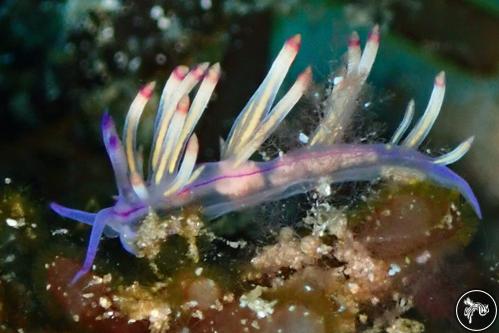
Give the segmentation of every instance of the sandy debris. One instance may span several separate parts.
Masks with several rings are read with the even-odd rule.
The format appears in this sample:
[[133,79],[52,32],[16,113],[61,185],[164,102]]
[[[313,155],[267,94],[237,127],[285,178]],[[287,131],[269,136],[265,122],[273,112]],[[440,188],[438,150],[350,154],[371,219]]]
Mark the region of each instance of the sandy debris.
[[264,247],[260,254],[251,260],[253,266],[260,271],[265,272],[275,272],[284,267],[288,267],[297,270],[301,269],[306,266],[314,264],[323,256],[329,253],[332,249],[332,247],[325,245],[319,237],[310,235],[302,238],[301,240],[295,237],[292,228],[286,228],[281,229],[278,242],[277,244]]
[[162,245],[169,236],[177,234],[186,238],[189,246],[189,250],[188,255],[196,262],[200,259],[196,243],[196,237],[200,234],[203,223],[197,214],[191,214],[187,213],[179,216],[171,216],[167,218],[162,218],[151,212],[142,222],[137,232],[135,243],[139,257],[145,257],[151,260],[155,258],[159,253]]
[[141,286],[138,282],[134,282],[133,284],[127,287],[120,289],[117,294],[113,298],[113,302],[117,305],[120,310],[120,314],[128,317],[130,321],[148,320],[150,324],[148,329],[153,333],[162,333],[167,332],[169,328],[170,318],[172,311],[170,305],[164,301],[168,299],[166,292],[166,284],[162,283],[158,283],[148,288]]
[[306,224],[312,226],[312,235],[320,237],[327,235],[332,235],[342,239],[347,228],[347,218],[343,211],[334,207],[327,203],[320,203],[313,206],[307,213],[307,216],[302,220]]
[[389,333],[420,333],[424,332],[425,328],[423,324],[417,321],[404,318],[399,318],[394,321],[392,325],[387,328],[386,327],[386,332]]
[[354,240],[353,236],[350,232],[346,232],[343,239],[339,240],[336,244],[333,252],[335,257],[340,261],[345,263],[343,272],[349,279],[348,287],[359,301],[366,301],[389,289],[391,285],[392,281],[389,275],[390,269],[390,265],[383,261],[372,258],[368,250],[361,243]]
[[276,300],[272,301],[268,301],[262,298],[261,297],[262,293],[267,289],[258,285],[256,288],[245,294],[240,297],[240,308],[248,308],[255,312],[258,318],[264,318],[269,316],[273,314],[274,310],[274,306],[275,306],[277,302]]

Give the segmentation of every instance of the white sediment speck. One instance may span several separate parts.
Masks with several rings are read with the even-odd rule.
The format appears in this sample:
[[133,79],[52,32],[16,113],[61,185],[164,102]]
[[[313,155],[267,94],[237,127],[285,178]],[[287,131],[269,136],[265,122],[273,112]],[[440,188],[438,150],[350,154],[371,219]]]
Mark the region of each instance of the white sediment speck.
[[114,60],[118,66],[118,67],[123,68],[125,68],[128,62],[128,57],[124,52],[120,51],[119,51],[114,54]]
[[5,220],[8,226],[13,227],[17,227],[17,221],[14,219],[8,218]]
[[6,218],[5,223],[10,227],[17,229],[24,226],[26,224],[24,218],[22,218],[18,220],[11,218]]
[[209,10],[212,6],[212,1],[210,0],[200,0],[200,4],[201,8],[205,10]]
[[338,76],[333,79],[333,84],[336,85],[343,81],[343,77],[342,76]]
[[165,30],[169,28],[171,24],[171,19],[167,17],[162,17],[158,19],[157,24],[158,28],[161,30]]
[[131,71],[137,71],[141,64],[141,58],[139,57],[135,57],[129,62],[128,66]]
[[100,34],[101,40],[105,42],[108,41],[110,41],[114,36],[114,28],[110,26],[103,28]]
[[111,11],[118,10],[121,6],[120,1],[118,0],[103,0],[101,3],[102,8],[106,10]]
[[255,312],[258,318],[264,318],[270,315],[274,312],[274,307],[277,302],[277,300],[272,301],[268,301],[261,298],[262,292],[265,289],[259,286],[247,293],[242,295],[240,298],[240,308],[245,308],[246,307]]
[[152,7],[150,11],[150,17],[153,19],[157,20],[162,17],[164,16],[164,11],[162,7],[158,5],[156,5]]
[[352,294],[356,294],[359,290],[360,289],[358,284],[356,283],[348,283],[347,285]]
[[4,183],[8,185],[11,184],[12,180],[12,179],[7,177],[7,178],[4,179]]
[[230,241],[226,240],[225,243],[229,246],[235,249],[240,248],[244,248],[247,244],[247,242],[243,240],[235,241]]
[[301,131],[298,138],[301,143],[306,144],[309,142],[309,137],[303,133]]
[[15,255],[13,254],[8,255],[4,260],[4,263],[10,263],[14,261],[15,259]]
[[317,192],[323,197],[327,197],[331,195],[331,187],[329,183],[324,182],[317,187]]
[[58,229],[51,231],[51,233],[53,236],[56,235],[66,235],[68,233],[68,229],[62,228],[60,229]]
[[394,276],[400,272],[401,270],[400,266],[394,263],[393,263],[389,265],[391,266],[390,267],[388,271],[388,275],[390,276]]
[[431,257],[431,253],[427,250],[424,251],[424,252],[417,257],[416,258],[416,262],[419,264],[423,264],[427,262]]
[[104,309],[108,309],[111,305],[112,304],[110,299],[106,297],[100,297],[99,300],[99,305]]
[[160,53],[156,55],[155,60],[157,64],[162,65],[166,62],[167,58],[165,57],[167,56],[162,53]]

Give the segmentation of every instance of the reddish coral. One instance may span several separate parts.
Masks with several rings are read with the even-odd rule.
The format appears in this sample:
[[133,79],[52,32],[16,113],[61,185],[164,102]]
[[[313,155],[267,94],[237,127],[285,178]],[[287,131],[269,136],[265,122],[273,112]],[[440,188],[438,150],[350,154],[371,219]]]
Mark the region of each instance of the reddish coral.
[[66,313],[83,328],[91,332],[128,333],[137,333],[148,332],[148,322],[142,322],[128,323],[127,318],[112,316],[110,311],[117,311],[112,307],[106,309],[99,305],[99,299],[102,297],[111,297],[111,290],[107,284],[101,283],[93,283],[92,277],[88,275],[81,279],[77,284],[70,286],[69,282],[80,267],[80,263],[66,258],[58,257],[49,266],[47,272],[47,288],[58,305],[64,308]]
[[[424,251],[440,250],[451,247],[455,248],[457,244],[468,241],[470,235],[461,235],[469,232],[469,226],[465,226],[459,211],[453,201],[457,197],[452,193],[445,190],[420,185],[418,186],[404,188],[400,190],[382,194],[380,199],[373,203],[374,209],[364,216],[361,225],[357,227],[357,238],[376,258],[385,259],[402,259],[406,256],[418,256]],[[454,236],[460,242],[453,242]]]

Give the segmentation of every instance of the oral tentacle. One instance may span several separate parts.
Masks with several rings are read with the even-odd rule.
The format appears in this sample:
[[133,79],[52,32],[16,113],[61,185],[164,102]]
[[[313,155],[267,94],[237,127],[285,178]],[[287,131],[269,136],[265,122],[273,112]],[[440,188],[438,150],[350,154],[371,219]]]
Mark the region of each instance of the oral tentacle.
[[50,208],[55,212],[62,217],[67,218],[89,225],[93,225],[95,219],[97,214],[83,211],[62,206],[54,202],[50,203]]
[[70,285],[74,285],[76,283],[86,274],[91,270],[94,260],[98,250],[99,243],[105,227],[112,215],[111,209],[107,208],[98,212],[93,224],[85,258],[84,262],[81,268],[75,275],[71,280]]

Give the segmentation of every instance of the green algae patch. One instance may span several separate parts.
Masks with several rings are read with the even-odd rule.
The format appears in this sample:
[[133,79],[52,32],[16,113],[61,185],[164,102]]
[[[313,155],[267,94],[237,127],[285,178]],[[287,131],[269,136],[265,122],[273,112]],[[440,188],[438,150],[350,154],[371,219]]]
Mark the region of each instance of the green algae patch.
[[12,184],[6,180],[6,184],[0,187],[0,317],[0,321],[2,329],[11,328],[27,329],[42,316],[36,296],[36,292],[32,289],[32,285],[38,280],[33,268],[32,263],[43,248],[48,238],[46,226],[43,221],[39,206],[27,190]]

